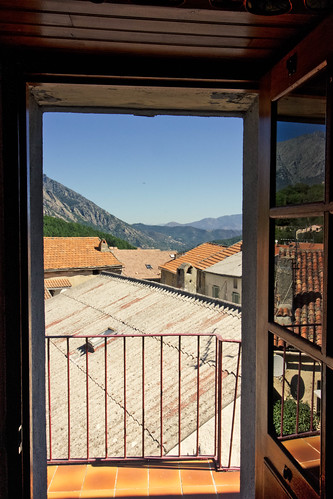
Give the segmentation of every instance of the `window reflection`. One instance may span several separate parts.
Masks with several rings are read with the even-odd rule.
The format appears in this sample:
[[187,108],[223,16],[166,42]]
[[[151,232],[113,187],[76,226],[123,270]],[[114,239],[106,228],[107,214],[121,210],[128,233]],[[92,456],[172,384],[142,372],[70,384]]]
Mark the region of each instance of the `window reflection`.
[[276,150],[275,205],[280,206],[301,204],[322,201],[324,200],[325,155],[326,128],[325,124],[326,92],[325,71],[287,96],[279,100],[277,108]]
[[314,485],[318,487],[319,481],[320,457],[320,423],[321,401],[321,364],[306,354],[301,352],[274,335],[273,344],[273,366],[271,420],[272,436],[276,438],[294,458],[299,464],[303,472]]
[[307,340],[320,346],[322,341],[322,307],[323,285],[323,217],[314,217],[313,218],[285,219],[275,220],[274,271],[274,322],[288,329]]

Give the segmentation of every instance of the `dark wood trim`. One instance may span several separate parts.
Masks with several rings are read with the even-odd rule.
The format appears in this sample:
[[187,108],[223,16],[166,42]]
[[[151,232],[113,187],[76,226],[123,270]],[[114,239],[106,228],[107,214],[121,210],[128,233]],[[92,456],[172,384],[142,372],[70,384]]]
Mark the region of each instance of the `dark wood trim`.
[[311,216],[315,217],[319,216],[323,216],[324,212],[333,212],[333,203],[327,203],[320,202],[316,203],[312,203],[301,205],[292,205],[270,208],[270,217],[274,219],[279,218],[283,219],[296,217],[295,218],[307,217]]
[[[23,372],[29,352],[23,349],[24,338],[27,334],[25,318],[27,309],[24,304],[26,300],[23,293],[24,283],[24,273],[22,273],[22,249],[24,245],[24,223],[22,219],[23,211],[27,209],[22,202],[22,175],[20,151],[25,134],[22,125],[25,121],[25,109],[22,109],[22,101],[20,96],[25,95],[25,89],[23,81],[20,77],[20,69],[14,64],[8,62],[3,64],[2,71],[2,150],[3,204],[4,214],[3,237],[1,243],[2,262],[4,270],[4,281],[1,286],[1,294],[4,299],[4,318],[2,334],[5,341],[6,362],[6,391],[5,440],[7,467],[7,479],[4,483],[8,493],[3,497],[30,497],[30,472],[29,467],[30,441],[28,405],[29,379]],[[22,440],[22,450],[19,454],[19,447]]]
[[269,322],[267,325],[267,329],[272,333],[277,335],[289,344],[298,349],[306,352],[310,356],[316,360],[320,362],[324,362],[333,369],[333,358],[323,354],[321,348],[315,345],[276,323]]
[[289,460],[286,455],[286,450],[274,439],[271,436],[267,435],[266,446],[266,456],[270,456],[274,455],[274,466],[282,476],[285,463],[292,472],[292,479],[290,484],[289,484],[295,495],[297,497],[301,499],[317,499],[320,497],[318,493],[316,493],[312,486],[305,480],[300,470],[300,467],[294,459],[290,455]]
[[[3,110],[3,103],[4,93],[2,77],[0,79],[0,291],[0,381],[0,497],[7,497],[8,493],[8,467],[7,448],[5,436],[6,434],[6,397],[7,368],[6,357],[6,338],[5,315],[6,310],[5,297],[5,242],[5,214],[4,199],[5,195],[4,188],[4,163],[5,159],[3,149],[4,145],[3,128],[4,121]],[[0,74],[4,71],[0,68]]]
[[[266,121],[266,136],[263,134],[259,143],[259,150],[264,149],[267,158],[259,163],[260,175],[264,176],[262,191],[265,201],[259,199],[259,228],[262,227],[263,233],[258,239],[258,244],[261,244],[261,265],[258,276],[258,301],[262,308],[262,312],[258,314],[257,351],[257,365],[264,366],[257,378],[257,460],[256,489],[258,497],[262,497],[264,457],[273,458],[272,462],[281,476],[285,463],[292,471],[292,481],[289,485],[297,497],[319,497],[302,473],[299,465],[274,438],[269,435],[267,400],[270,392],[269,371],[271,360],[268,360],[269,349],[268,332],[275,334],[293,346],[321,363],[322,367],[322,401],[321,451],[322,464],[320,497],[327,497],[333,494],[329,483],[333,456],[331,451],[333,432],[329,427],[333,416],[333,405],[328,394],[332,391],[333,375],[333,360],[332,351],[332,341],[329,336],[333,322],[329,299],[333,290],[333,267],[330,263],[329,255],[333,247],[333,237],[332,232],[333,222],[332,215],[333,209],[330,172],[332,167],[332,95],[329,94],[327,105],[327,125],[326,132],[328,137],[326,155],[327,160],[325,177],[326,183],[325,199],[321,202],[295,206],[267,207],[270,194],[273,201],[274,192],[270,192],[269,174],[265,171],[264,165],[274,174],[275,165],[274,144],[271,143],[273,154],[267,149],[269,141],[267,137],[272,125]],[[268,221],[280,218],[298,218],[311,216],[324,216],[325,236],[324,244],[325,254],[324,266],[330,270],[324,277],[323,316],[323,344],[320,348],[298,336],[288,329],[268,320],[267,297],[271,291],[268,284],[268,273],[273,276],[273,258],[268,262],[265,253],[269,251],[267,246],[272,235],[269,231]],[[327,34],[333,32],[333,16],[330,16],[293,50],[277,64],[262,82],[263,87],[260,93],[261,108],[261,118],[269,115],[269,106],[280,97],[286,94],[301,84],[309,77],[325,67],[330,67],[329,61],[333,53],[333,38]],[[286,65],[289,58],[296,53],[297,67],[296,73],[289,76]],[[273,248],[274,242],[271,241],[271,255],[274,255]],[[269,301],[272,307],[272,296]],[[271,165],[267,164],[271,157]]]
[[[322,69],[326,66],[328,57],[333,53],[333,37],[329,35],[333,32],[333,14],[325,20],[291,51],[273,68],[271,73],[272,83],[271,92],[270,96],[272,101],[276,100],[293,89],[298,86],[312,75]],[[288,75],[287,64],[288,58],[296,54],[297,60],[297,69],[294,75]]]
[[267,320],[269,305],[268,301],[269,265],[269,243],[267,235],[269,231],[270,179],[271,130],[270,76],[267,76],[262,80],[259,107],[258,185],[258,243],[257,266],[258,270],[257,281],[257,334],[256,342],[257,346],[256,359],[257,370],[256,375],[256,405],[257,409],[256,430],[256,498],[264,499],[264,492],[263,488],[264,478],[263,461],[266,454],[267,415],[268,371],[267,360],[268,348]]

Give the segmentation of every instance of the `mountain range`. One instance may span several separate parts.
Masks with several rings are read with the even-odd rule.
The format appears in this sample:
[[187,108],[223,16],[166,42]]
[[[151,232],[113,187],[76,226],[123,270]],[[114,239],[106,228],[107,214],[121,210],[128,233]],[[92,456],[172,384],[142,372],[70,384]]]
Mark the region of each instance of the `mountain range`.
[[241,237],[241,230],[231,230],[227,229],[207,230],[200,229],[187,225],[172,226],[164,225],[166,226],[147,225],[139,223],[131,225],[148,236],[152,238],[160,244],[164,239],[166,237],[176,241],[179,247],[173,248],[179,251],[186,249],[190,249],[204,242],[207,242],[215,240],[227,240],[237,236]]
[[242,214],[235,214],[233,215],[227,215],[216,218],[205,218],[194,222],[182,224],[175,222],[169,222],[163,226],[170,227],[184,227],[188,226],[199,229],[210,231],[222,229],[225,230],[242,231]]
[[[207,241],[226,239],[241,235],[241,215],[233,215],[229,217],[219,217],[216,223],[220,228],[212,230],[207,230],[186,224],[171,223],[164,226],[153,226],[141,224],[130,225],[104,210],[88,199],[49,177],[43,174],[44,214],[70,222],[75,222],[87,225],[99,230],[110,233],[116,237],[123,239],[133,245],[142,248],[156,248],[167,250],[183,251]],[[230,219],[229,224],[234,223],[237,229],[221,229],[221,222],[223,218]],[[214,226],[214,219],[208,219],[207,226]],[[204,226],[204,219],[193,224]]]
[[317,131],[310,134],[306,134],[284,141],[277,143],[276,162],[276,190],[277,192],[289,185],[294,185],[300,183],[311,185],[322,184],[324,179],[325,157],[325,135],[323,131]]

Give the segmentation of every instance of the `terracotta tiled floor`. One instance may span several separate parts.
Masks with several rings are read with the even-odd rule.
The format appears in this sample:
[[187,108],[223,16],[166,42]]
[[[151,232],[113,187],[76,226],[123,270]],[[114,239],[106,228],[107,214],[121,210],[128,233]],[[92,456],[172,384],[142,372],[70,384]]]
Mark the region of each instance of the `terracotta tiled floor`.
[[184,496],[188,499],[239,499],[239,486],[240,476],[239,472],[215,472],[213,463],[206,461],[156,463],[158,462],[140,464],[112,465],[64,465],[58,466],[52,465],[48,466],[48,499],[65,498],[107,498],[120,497],[135,498],[145,496],[164,498],[175,498]]
[[312,475],[315,480],[319,480],[320,452],[320,435],[310,437],[300,438],[289,440],[282,442],[283,444],[294,458],[298,461],[302,468]]

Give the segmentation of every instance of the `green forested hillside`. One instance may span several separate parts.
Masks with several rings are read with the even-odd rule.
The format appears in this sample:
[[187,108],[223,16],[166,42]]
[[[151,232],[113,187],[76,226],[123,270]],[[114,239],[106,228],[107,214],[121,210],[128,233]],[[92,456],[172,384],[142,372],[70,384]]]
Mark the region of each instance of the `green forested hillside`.
[[240,241],[242,238],[242,236],[236,236],[231,238],[225,239],[221,239],[210,241],[211,242],[215,244],[218,244],[229,247]]
[[44,237],[98,237],[101,239],[105,239],[109,246],[115,246],[120,249],[134,249],[136,248],[127,242],[108,233],[103,232],[81,224],[72,222],[66,222],[63,220],[49,216],[44,216]]
[[324,198],[324,185],[322,182],[321,184],[309,185],[301,183],[296,184],[287,186],[276,193],[276,205],[279,206],[291,205],[302,204],[311,202],[322,201]]

